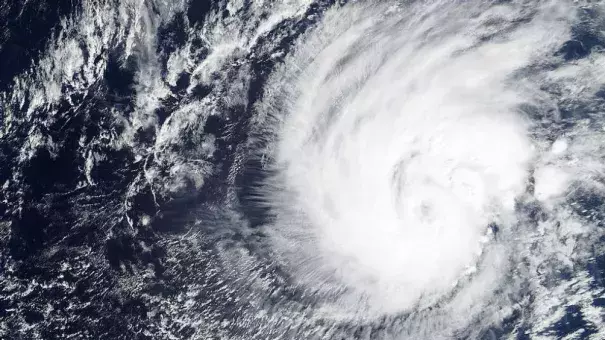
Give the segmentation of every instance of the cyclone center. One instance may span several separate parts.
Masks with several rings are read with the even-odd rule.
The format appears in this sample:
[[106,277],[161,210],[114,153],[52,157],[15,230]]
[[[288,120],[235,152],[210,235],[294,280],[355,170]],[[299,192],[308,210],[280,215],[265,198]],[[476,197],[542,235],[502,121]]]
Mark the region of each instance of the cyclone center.
[[[524,191],[531,146],[523,123],[515,113],[464,111],[431,106],[427,102],[421,111],[401,101],[399,111],[375,110],[371,112],[352,108],[342,112],[320,130],[326,133],[300,146],[288,169],[290,182],[298,198],[296,204],[310,221],[310,231],[318,240],[321,261],[315,270],[329,273],[344,285],[382,306],[411,306],[423,300],[435,299],[451,290],[463,275],[476,265],[489,224],[514,211],[514,199]],[[354,124],[363,117],[364,124]]]
[[[485,250],[485,236],[492,223],[503,227],[514,218],[516,200],[525,193],[530,169],[535,156],[529,121],[517,110],[527,97],[507,84],[506,78],[529,58],[529,52],[520,49],[514,62],[502,64],[490,45],[476,47],[468,36],[444,32],[440,47],[424,45],[415,34],[394,36],[389,44],[365,42],[366,49],[356,49],[354,42],[365,39],[363,34],[352,30],[328,43],[298,77],[293,97],[288,99],[288,113],[280,126],[276,160],[283,184],[277,197],[282,199],[282,187],[292,199],[281,216],[287,227],[278,234],[295,234],[301,251],[289,253],[295,274],[306,284],[318,286],[314,278],[339,283],[351,297],[379,307],[381,311],[405,310],[448,294],[468,272],[472,272]],[[334,55],[347,55],[346,60],[338,60]],[[284,207],[283,199],[276,205]],[[484,67],[497,64],[498,68]]]

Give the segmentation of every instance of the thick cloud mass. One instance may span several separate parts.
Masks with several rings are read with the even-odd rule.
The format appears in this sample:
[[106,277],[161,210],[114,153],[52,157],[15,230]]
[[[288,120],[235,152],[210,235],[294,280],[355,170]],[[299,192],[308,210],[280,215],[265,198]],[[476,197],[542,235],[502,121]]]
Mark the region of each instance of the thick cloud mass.
[[[584,168],[569,169],[569,160],[552,156],[567,153],[567,141],[553,138],[551,128],[561,119],[551,109],[557,100],[545,85],[557,73],[543,65],[562,62],[558,49],[571,38],[571,26],[577,23],[576,9],[563,2],[515,2],[497,5],[480,2],[456,3],[438,1],[405,5],[349,5],[327,14],[320,26],[305,37],[275,77],[262,110],[274,118],[269,140],[272,177],[259,190],[263,201],[273,210],[277,220],[266,227],[276,250],[298,284],[331,297],[320,304],[331,313],[364,318],[370,315],[388,315],[437,308],[438,312],[427,312],[425,324],[416,336],[437,335],[437,327],[464,327],[480,315],[478,306],[495,311],[513,307],[508,295],[520,294],[518,283],[532,278],[519,275],[510,276],[531,246],[536,226],[528,224],[528,206],[543,205],[549,211],[541,225],[577,223],[566,212],[570,203],[564,199],[574,187],[594,187]],[[578,149],[592,148],[589,141],[576,139]],[[576,87],[577,79],[568,77],[566,86]],[[582,153],[569,155],[577,160],[585,157]],[[546,242],[543,246],[556,249],[559,245]]]

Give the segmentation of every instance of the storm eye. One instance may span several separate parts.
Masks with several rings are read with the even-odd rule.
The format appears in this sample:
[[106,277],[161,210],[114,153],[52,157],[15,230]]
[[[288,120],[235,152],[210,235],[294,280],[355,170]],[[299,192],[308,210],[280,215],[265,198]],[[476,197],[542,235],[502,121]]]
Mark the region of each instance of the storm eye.
[[419,212],[421,216],[422,219],[425,220],[430,223],[433,220],[434,210],[433,206],[429,203],[425,202],[421,202],[421,203],[419,207]]

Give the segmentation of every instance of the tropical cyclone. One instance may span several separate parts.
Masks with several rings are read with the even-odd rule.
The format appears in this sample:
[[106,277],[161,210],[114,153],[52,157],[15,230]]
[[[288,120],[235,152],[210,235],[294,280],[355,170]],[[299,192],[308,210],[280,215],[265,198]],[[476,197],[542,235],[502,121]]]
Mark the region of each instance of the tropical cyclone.
[[[541,1],[507,3],[430,1],[407,4],[351,4],[327,14],[319,26],[305,37],[275,75],[259,111],[267,115],[260,137],[269,146],[260,156],[268,159],[269,179],[259,189],[260,203],[272,208],[276,220],[265,227],[274,248],[297,284],[330,297],[321,303],[327,317],[355,318],[427,311],[414,338],[453,334],[481,317],[495,321],[514,305],[521,283],[533,278],[518,274],[517,268],[536,242],[536,226],[528,222],[528,206],[540,206],[548,215],[538,223],[541,227],[568,224],[586,232],[593,228],[581,225],[567,213],[570,207],[565,198],[575,185],[600,191],[589,174],[568,159],[583,160],[585,150],[595,147],[576,138],[578,154],[554,155],[568,152],[566,142],[552,135],[552,128],[561,122],[553,108],[559,99],[545,87],[560,73],[544,66],[563,62],[557,50],[571,38],[571,27],[577,23],[577,9],[565,2]],[[576,88],[578,80],[567,76],[562,87]]]
[[605,71],[605,5],[595,1],[531,0],[495,1],[408,1],[118,0],[72,1],[60,6],[34,0],[0,7],[0,61],[10,65],[0,76],[0,338],[15,339],[429,339],[605,339],[603,320],[605,187]]

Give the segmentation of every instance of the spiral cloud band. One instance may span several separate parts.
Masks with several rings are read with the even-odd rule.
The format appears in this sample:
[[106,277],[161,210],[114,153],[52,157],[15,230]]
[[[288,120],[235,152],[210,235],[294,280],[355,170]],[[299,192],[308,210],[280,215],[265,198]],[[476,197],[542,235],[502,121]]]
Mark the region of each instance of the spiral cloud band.
[[[594,178],[603,168],[594,142],[580,135],[601,133],[574,122],[554,136],[553,132],[564,123],[557,105],[585,84],[598,81],[593,74],[576,80],[565,67],[596,67],[592,65],[567,66],[558,49],[571,38],[571,27],[578,20],[577,9],[558,1],[467,2],[431,1],[406,4],[350,4],[326,14],[320,26],[308,33],[273,78],[257,111],[262,112],[258,138],[266,147],[259,153],[270,176],[258,190],[259,204],[269,208],[275,219],[263,228],[271,240],[271,248],[296,285],[320,297],[319,315],[333,319],[366,319],[386,315],[427,313],[415,322],[411,337],[438,336],[435,330],[445,323],[453,330],[464,327],[475,318],[503,318],[533,271],[526,256],[546,257],[561,251],[559,242],[535,235],[555,232],[548,228],[577,228],[569,233],[581,234],[593,228],[570,212],[568,197],[573,189],[601,192]],[[592,94],[582,90],[573,100],[579,101]],[[556,83],[559,90],[556,94],[547,87]],[[536,211],[542,212],[542,220],[536,221]],[[572,147],[567,136],[575,136]],[[542,254],[529,253],[541,248]]]

